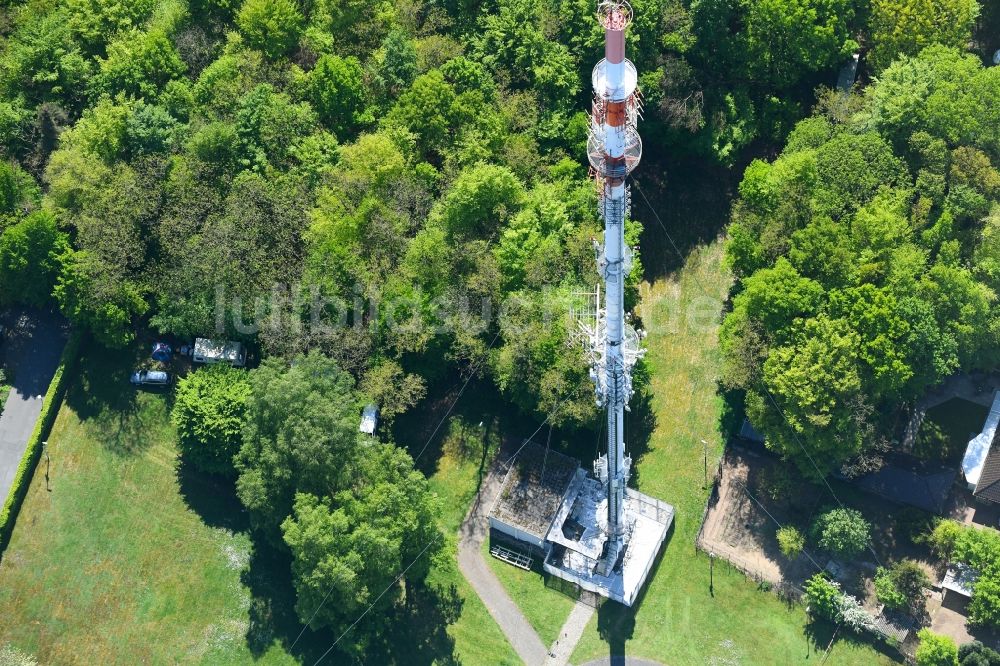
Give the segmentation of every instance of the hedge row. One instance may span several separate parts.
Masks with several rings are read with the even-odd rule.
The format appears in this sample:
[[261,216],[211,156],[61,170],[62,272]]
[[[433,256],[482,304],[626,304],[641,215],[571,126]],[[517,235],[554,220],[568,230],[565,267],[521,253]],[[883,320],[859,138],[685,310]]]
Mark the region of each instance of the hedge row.
[[58,366],[43,400],[41,411],[15,475],[11,489],[0,513],[0,555],[4,551],[8,543],[22,503],[30,485],[35,467],[42,453],[42,443],[46,438],[56,418],[67,382],[78,356],[81,342],[81,334],[73,332],[65,346]]

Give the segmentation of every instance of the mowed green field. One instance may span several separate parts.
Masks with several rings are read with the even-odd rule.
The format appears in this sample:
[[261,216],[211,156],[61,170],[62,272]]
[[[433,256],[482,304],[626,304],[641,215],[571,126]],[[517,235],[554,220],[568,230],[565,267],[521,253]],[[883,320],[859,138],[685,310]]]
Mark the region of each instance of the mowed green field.
[[[255,556],[245,517],[229,483],[179,470],[174,432],[169,417],[171,393],[136,392],[126,381],[133,357],[86,351],[49,438],[50,490],[46,489],[44,457],[38,469],[0,569],[0,646],[9,643],[46,664],[312,664],[334,639],[328,632],[305,632],[293,651],[289,650],[301,628],[290,611],[291,591],[286,559]],[[457,618],[446,627],[428,627],[420,646],[402,634],[395,648],[399,663],[427,663],[433,658],[455,658],[459,663],[512,665],[520,663],[492,618],[457,570],[454,536],[477,487],[481,455],[464,455],[452,445],[449,431],[430,483],[442,500],[441,526],[453,538],[432,569],[429,583],[457,595]],[[339,661],[335,652],[326,663]]]
[[[708,492],[704,487],[703,439],[709,442],[709,470],[715,468],[722,450],[721,421],[723,401],[717,393],[716,380],[720,371],[717,338],[719,314],[731,280],[722,267],[722,245],[719,241],[694,250],[678,274],[644,286],[642,318],[649,335],[647,359],[652,369],[651,411],[654,419],[648,450],[637,460],[638,486],[644,492],[676,506],[675,524],[659,563],[638,607],[630,610],[616,604],[605,604],[592,620],[572,657],[575,664],[616,653],[656,660],[671,666],[718,664],[762,665],[819,663],[831,636],[831,627],[809,627],[802,606],[787,606],[772,593],[761,591],[737,571],[716,563],[713,596],[709,592],[709,562],[707,556],[696,554],[693,546]],[[825,663],[865,666],[893,662],[868,645],[839,634]]]
[[490,555],[488,539],[483,546],[483,556],[513,601],[518,605],[544,645],[549,646],[559,637],[559,633],[575,603],[573,599],[559,591],[545,586],[545,579],[538,569],[539,564],[535,563],[536,570],[528,571],[515,567]]
[[296,663],[276,644],[259,643],[255,654],[248,646],[247,635],[250,628],[251,591],[241,580],[251,557],[251,541],[245,533],[210,524],[190,506],[185,496],[210,494],[211,489],[193,487],[178,476],[174,433],[169,418],[169,394],[137,392],[127,382],[127,366],[106,355],[86,352],[49,437],[50,491],[46,488],[44,456],[39,465],[0,568],[0,640],[36,656],[41,664],[157,664],[176,663],[245,664],[257,658],[259,664]]

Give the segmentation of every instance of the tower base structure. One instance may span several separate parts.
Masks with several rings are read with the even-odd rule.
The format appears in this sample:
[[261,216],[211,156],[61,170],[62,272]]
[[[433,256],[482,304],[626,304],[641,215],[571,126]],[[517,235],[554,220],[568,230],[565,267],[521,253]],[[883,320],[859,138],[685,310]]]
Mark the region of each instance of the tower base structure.
[[608,500],[606,480],[602,480],[600,459],[593,473],[588,473],[576,460],[529,443],[512,463],[505,476],[496,501],[490,512],[490,524],[494,535],[541,556],[545,573],[577,585],[582,589],[629,606],[635,603],[659,555],[674,518],[674,507],[630,488],[625,490],[624,513],[625,530],[622,546],[612,567],[606,566],[607,547],[615,541],[608,534]]

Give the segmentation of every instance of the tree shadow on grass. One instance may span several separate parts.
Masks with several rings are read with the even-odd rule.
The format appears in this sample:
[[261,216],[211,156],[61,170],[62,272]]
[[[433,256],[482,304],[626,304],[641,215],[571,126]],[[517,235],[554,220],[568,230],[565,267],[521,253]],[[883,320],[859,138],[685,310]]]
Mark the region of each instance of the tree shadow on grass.
[[898,650],[887,643],[870,638],[857,635],[843,626],[838,627],[825,619],[813,618],[803,627],[806,640],[804,659],[813,660],[820,664],[825,660],[827,649],[833,649],[837,644],[842,643],[854,646],[867,646],[874,649],[894,661],[899,661],[902,656]]
[[492,381],[485,379],[474,379],[461,391],[464,381],[457,374],[444,381],[452,381],[451,389],[430,390],[429,394],[441,396],[435,400],[426,399],[417,407],[400,416],[392,426],[393,439],[415,458],[415,467],[428,476],[433,475],[451,434],[457,437],[461,455],[465,457],[477,456],[482,464],[488,463],[487,458],[495,453],[509,425],[518,420],[508,403],[500,398]]
[[198,515],[205,524],[211,527],[226,529],[234,532],[249,531],[250,527],[249,515],[236,494],[234,479],[202,472],[180,458],[175,471],[181,496],[187,506]]
[[447,627],[457,621],[465,604],[454,585],[443,587],[421,585],[410,588],[408,603],[397,605],[388,624],[388,630],[381,634],[381,640],[366,651],[365,659],[366,663],[388,663],[413,666],[436,664],[457,666],[460,662],[454,652],[454,640],[446,631]]
[[87,342],[81,351],[77,368],[76,376],[67,391],[66,402],[83,421],[99,418],[109,412],[132,413],[137,409],[136,389],[129,383],[129,378],[138,361],[138,350],[131,348],[120,350],[108,350],[93,342]]
[[295,611],[296,596],[291,573],[291,557],[288,552],[280,550],[260,538],[255,538],[249,567],[241,574],[241,582],[249,589],[251,596],[246,642],[251,654],[256,658],[262,657],[273,644],[277,643],[303,663],[315,663],[337,637],[329,630],[314,631],[303,628]]
[[[316,663],[335,643],[347,627],[311,629],[301,623],[295,609],[296,596],[291,573],[291,559],[290,554],[258,539],[254,543],[250,565],[242,576],[242,581],[251,591],[250,617],[246,637],[248,647],[255,658],[263,656],[273,644],[278,644],[302,663]],[[408,588],[409,598],[381,616],[370,615],[361,617],[352,632],[371,632],[372,638],[365,650],[364,663],[406,664],[421,665],[459,663],[454,654],[454,640],[447,632],[447,627],[458,619],[462,611],[463,602],[455,586],[441,587],[417,585]],[[323,660],[327,663],[352,663],[352,657],[335,647]],[[330,598],[327,603],[336,603],[336,598]],[[345,643],[352,638],[348,634]]]
[[[129,383],[129,377],[142,360],[142,351],[136,344],[122,350],[108,350],[92,342],[84,346],[66,394],[66,403],[104,446],[118,455],[134,455],[146,449],[156,438],[150,436],[149,428],[162,428],[162,419],[151,419],[156,408],[169,412],[173,397],[172,387],[135,387]],[[140,392],[158,395],[163,405],[156,405],[153,398],[140,400]]]
[[641,253],[645,279],[651,282],[668,275],[679,269],[693,249],[715,239],[729,221],[732,201],[742,168],[729,169],[706,158],[694,158],[686,154],[683,158],[667,157],[648,163],[636,174],[635,191],[632,197],[634,217],[642,222]]

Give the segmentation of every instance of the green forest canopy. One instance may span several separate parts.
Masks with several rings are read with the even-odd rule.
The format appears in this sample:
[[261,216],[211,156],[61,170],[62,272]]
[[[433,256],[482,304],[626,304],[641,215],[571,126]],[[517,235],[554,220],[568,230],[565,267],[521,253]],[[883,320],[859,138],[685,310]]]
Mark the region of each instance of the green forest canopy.
[[[560,427],[588,426],[597,417],[582,351],[568,342],[567,312],[574,296],[597,280],[590,239],[601,230],[584,164],[590,71],[602,51],[592,0],[404,0],[371,4],[350,0],[29,0],[0,7],[0,305],[56,303],[70,320],[108,348],[129,345],[140,326],[183,339],[216,332],[260,346],[266,361],[253,373],[209,373],[181,384],[175,417],[188,463],[237,476],[238,492],[260,534],[291,553],[300,620],[339,626],[425,544],[439,544],[426,482],[401,450],[357,437],[359,405],[375,399],[389,420],[411,408],[455,368],[483,368],[509,402]],[[995,364],[1000,257],[998,75],[959,51],[970,42],[979,7],[973,0],[879,0],[870,7],[856,0],[636,0],[628,53],[639,69],[647,112],[642,128],[649,168],[666,155],[732,164],[751,146],[788,144],[777,160],[750,164],[740,189],[727,255],[741,282],[724,329],[728,384],[746,391],[748,412],[777,448],[812,473],[795,443],[808,439],[824,472],[888,436],[893,408],[954,370]],[[861,96],[822,98],[822,112],[798,124],[814,93],[862,43],[878,82]],[[362,651],[372,636],[361,626],[345,651]],[[638,259],[629,278],[628,306],[637,304]],[[320,608],[318,599],[335,586],[337,603]],[[405,583],[418,585],[427,571],[416,567]],[[635,246],[642,228],[634,222],[626,232]],[[346,484],[348,470],[365,483]]]
[[774,162],[754,161],[745,172],[727,246],[727,258],[741,281],[721,334],[729,385],[745,391],[748,417],[768,434],[770,444],[813,478],[861,455],[877,452],[891,438],[900,407],[958,369],[993,368],[1000,359],[1000,317],[996,305],[1000,274],[1000,173],[995,166],[1000,155],[1000,68],[984,68],[976,57],[934,45],[917,55],[897,61],[843,113],[819,113],[797,124],[782,154]]

